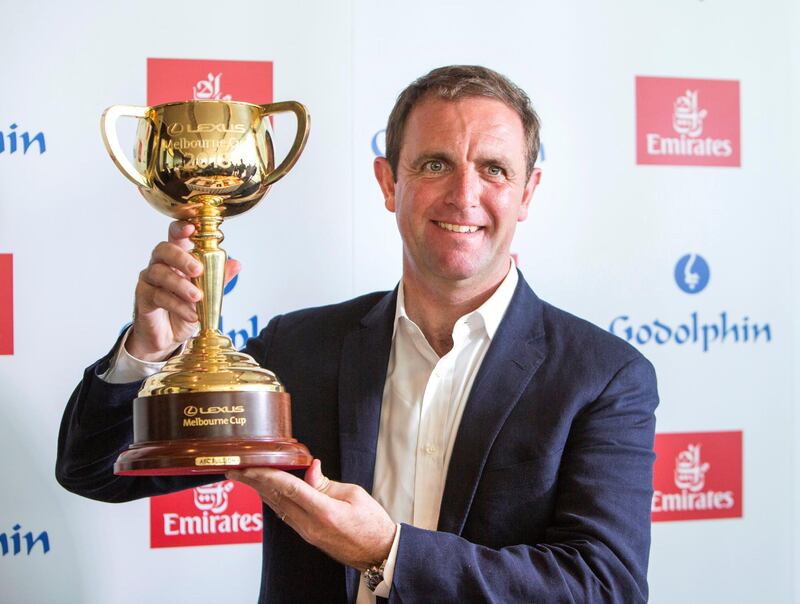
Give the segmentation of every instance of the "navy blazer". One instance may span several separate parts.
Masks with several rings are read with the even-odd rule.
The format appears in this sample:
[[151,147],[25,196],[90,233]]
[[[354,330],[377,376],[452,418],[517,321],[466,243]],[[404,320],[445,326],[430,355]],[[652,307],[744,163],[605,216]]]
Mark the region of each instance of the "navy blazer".
[[[540,300],[521,277],[513,298],[482,363],[465,406],[448,469],[437,532],[403,525],[389,602],[646,602],[656,398],[655,373],[650,363],[630,345],[604,331]],[[371,294],[344,303],[277,316],[245,349],[279,376],[292,396],[294,435],[322,460],[325,473],[332,478],[372,489],[382,396],[391,344],[397,292]],[[179,490],[221,478],[217,476],[148,478],[116,477],[111,470],[117,454],[132,441],[131,404],[140,384],[110,385],[96,377],[105,370],[112,352],[89,368],[67,405],[60,432],[56,475],[63,487],[90,498],[117,502]],[[261,602],[355,602],[359,573],[336,562],[301,539],[265,506]]]

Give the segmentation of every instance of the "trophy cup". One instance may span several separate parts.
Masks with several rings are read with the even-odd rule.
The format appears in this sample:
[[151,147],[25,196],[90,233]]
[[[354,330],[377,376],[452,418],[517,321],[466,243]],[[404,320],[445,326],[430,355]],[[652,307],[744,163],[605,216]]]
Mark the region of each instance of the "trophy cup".
[[[116,165],[153,207],[172,218],[190,221],[194,226],[192,254],[204,265],[203,275],[192,281],[204,294],[197,306],[201,329],[180,354],[171,358],[161,371],[147,378],[133,403],[134,443],[120,454],[113,468],[117,475],[175,475],[222,472],[239,467],[267,466],[291,469],[307,467],[313,460],[307,448],[292,437],[289,394],[274,373],[259,366],[252,357],[236,350],[230,339],[219,331],[226,253],[218,246],[224,237],[219,228],[223,219],[250,210],[295,164],[305,146],[309,130],[309,115],[303,105],[293,101],[262,105],[228,101],[187,101],[148,107],[115,105],[105,111],[100,121],[104,144]],[[268,116],[283,112],[295,113],[298,129],[289,153],[276,168]],[[115,130],[118,117],[139,118],[132,163],[123,152]]]

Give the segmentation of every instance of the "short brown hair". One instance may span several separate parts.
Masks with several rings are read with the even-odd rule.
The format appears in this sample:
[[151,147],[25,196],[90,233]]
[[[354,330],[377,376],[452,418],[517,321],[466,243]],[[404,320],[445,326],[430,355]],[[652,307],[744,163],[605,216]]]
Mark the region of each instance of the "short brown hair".
[[426,97],[431,96],[450,101],[479,96],[497,99],[513,109],[521,118],[526,142],[526,178],[531,176],[539,152],[540,142],[539,138],[540,122],[526,93],[506,77],[486,67],[466,65],[454,65],[435,69],[414,81],[400,93],[389,117],[386,132],[386,157],[396,181],[401,146],[408,117],[413,107]]

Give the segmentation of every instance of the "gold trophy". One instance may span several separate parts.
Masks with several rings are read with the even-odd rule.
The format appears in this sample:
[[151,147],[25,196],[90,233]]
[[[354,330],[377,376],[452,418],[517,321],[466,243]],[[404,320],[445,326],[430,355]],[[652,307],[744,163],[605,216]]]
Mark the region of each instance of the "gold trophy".
[[[230,339],[219,331],[226,252],[218,246],[224,237],[219,228],[223,219],[249,210],[293,167],[304,148],[309,132],[309,116],[304,105],[293,101],[261,105],[228,101],[187,101],[148,107],[115,105],[105,111],[100,121],[105,146],[119,170],[134,184],[153,207],[172,218],[190,221],[195,227],[192,253],[204,266],[203,274],[193,282],[204,294],[197,306],[201,329],[180,354],[170,359],[161,371],[146,379],[133,403],[134,443],[117,458],[113,471],[120,475],[177,475],[199,473],[219,473],[233,468],[267,466],[291,469],[306,467],[313,461],[307,448],[292,438],[290,396],[274,373],[259,366],[252,357],[236,350]],[[268,117],[281,112],[295,113],[298,129],[290,150],[277,169]],[[116,135],[116,122],[121,116],[141,119],[137,132],[132,163],[123,152]]]

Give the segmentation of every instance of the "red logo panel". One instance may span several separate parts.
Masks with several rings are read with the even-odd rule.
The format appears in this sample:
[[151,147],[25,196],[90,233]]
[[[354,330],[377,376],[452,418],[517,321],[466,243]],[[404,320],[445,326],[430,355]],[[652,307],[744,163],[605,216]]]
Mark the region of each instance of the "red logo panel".
[[263,519],[261,499],[253,489],[233,481],[225,481],[150,499],[151,548],[250,543],[260,543],[262,539]]
[[656,460],[654,468],[654,494],[651,508],[653,521],[692,520],[742,517],[742,431],[722,432],[657,434],[655,441]]
[[262,104],[271,103],[273,99],[273,65],[271,61],[245,61],[148,58],[147,63],[147,102],[150,106],[174,101],[199,100],[231,100]]
[[12,254],[0,254],[0,355],[12,355],[14,352],[13,313],[13,258]]
[[638,76],[636,81],[637,143],[637,164],[725,166],[740,166],[740,105],[739,82],[732,80],[716,80],[646,77]]

